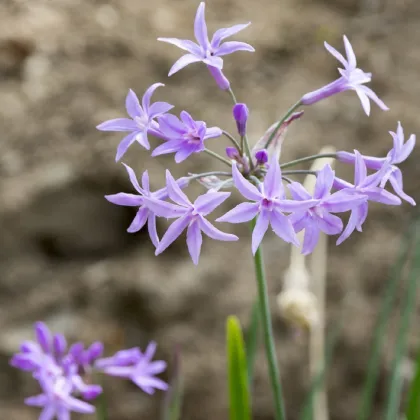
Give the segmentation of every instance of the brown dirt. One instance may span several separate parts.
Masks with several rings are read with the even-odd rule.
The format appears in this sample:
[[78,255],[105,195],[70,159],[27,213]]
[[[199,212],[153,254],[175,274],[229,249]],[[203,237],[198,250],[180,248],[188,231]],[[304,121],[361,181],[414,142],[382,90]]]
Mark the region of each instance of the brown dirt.
[[[124,96],[130,87],[140,94],[151,84],[160,80],[168,85],[155,95],[213,124],[233,130],[230,102],[200,65],[191,66],[168,80],[165,74],[181,51],[156,41],[157,36],[191,37],[196,2],[159,0],[152,2],[137,0],[3,0],[0,4],[0,177],[0,231],[3,239],[0,252],[0,418],[22,420],[36,418],[36,410],[23,407],[23,398],[38,391],[27,375],[10,369],[6,362],[20,341],[29,335],[32,322],[41,318],[73,339],[104,339],[110,352],[123,346],[144,345],[152,338],[159,342],[159,356],[168,360],[175,345],[182,347],[186,392],[183,420],[227,419],[224,325],[227,315],[236,313],[246,325],[255,294],[246,225],[231,228],[244,238],[238,243],[227,244],[205,241],[200,267],[194,268],[181,240],[156,259],[145,234],[128,235],[125,231],[133,212],[108,204],[102,195],[129,189],[123,168],[113,162],[119,135],[96,132],[95,127],[101,121],[124,114]],[[362,68],[374,72],[373,87],[392,110],[385,113],[373,106],[372,117],[366,118],[354,93],[343,94],[308,109],[304,118],[290,130],[283,152],[284,160],[317,152],[323,144],[332,144],[339,149],[359,149],[365,154],[384,155],[392,143],[387,131],[394,130],[400,118],[408,134],[419,131],[420,2],[413,1],[385,1],[233,0],[208,2],[207,18],[210,30],[249,20],[253,23],[239,38],[255,46],[255,54],[238,53],[226,59],[226,71],[240,100],[248,103],[252,114],[248,135],[254,140],[301,95],[335,78],[337,65],[322,48],[323,39],[339,47],[343,32],[351,38]],[[331,420],[349,420],[355,417],[381,291],[399,245],[401,234],[414,210],[405,205],[398,209],[373,206],[363,234],[356,234],[338,249],[331,242],[328,287],[328,320],[333,326],[347,295],[354,296],[347,310],[351,323],[346,321],[329,377]],[[296,419],[308,385],[306,338],[296,339],[294,332],[275,312],[275,297],[281,289],[282,273],[287,265],[288,247],[271,235],[265,242],[272,306],[283,381],[290,419]],[[112,419],[159,418],[157,408],[162,396],[146,397],[129,383],[106,382]],[[138,171],[151,170],[154,188],[162,185],[164,168],[170,167],[177,176],[200,169],[210,162],[206,157],[198,156],[177,167],[170,157],[155,159],[135,145],[124,160]],[[257,420],[271,420],[271,399],[263,354],[257,364],[254,411]],[[418,150],[404,166],[406,191],[419,201]],[[377,419],[385,396],[391,348],[384,352],[377,398]],[[216,151],[224,148],[214,141]],[[194,185],[192,195],[200,189]]]

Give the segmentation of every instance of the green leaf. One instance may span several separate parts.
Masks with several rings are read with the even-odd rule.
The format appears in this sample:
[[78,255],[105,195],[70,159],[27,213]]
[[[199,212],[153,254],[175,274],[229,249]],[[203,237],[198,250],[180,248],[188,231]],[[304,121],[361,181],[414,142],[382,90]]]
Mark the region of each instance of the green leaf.
[[173,359],[173,371],[172,376],[169,382],[169,389],[167,392],[164,400],[162,420],[179,420],[181,417],[181,410],[183,398],[184,389],[183,378],[181,371],[181,359],[180,352],[177,347],[174,352]]
[[407,407],[406,412],[406,420],[420,420],[420,352],[419,352],[416,365],[415,375],[410,387]]
[[237,317],[231,316],[227,320],[227,345],[228,367],[229,398],[230,404],[230,420],[251,420],[250,398],[248,383],[247,361],[246,359],[244,342],[239,321]]
[[253,376],[256,356],[258,348],[259,326],[259,308],[258,301],[256,301],[252,308],[250,324],[248,331],[246,333],[246,338],[245,342],[247,363],[248,379],[250,389],[252,389]]

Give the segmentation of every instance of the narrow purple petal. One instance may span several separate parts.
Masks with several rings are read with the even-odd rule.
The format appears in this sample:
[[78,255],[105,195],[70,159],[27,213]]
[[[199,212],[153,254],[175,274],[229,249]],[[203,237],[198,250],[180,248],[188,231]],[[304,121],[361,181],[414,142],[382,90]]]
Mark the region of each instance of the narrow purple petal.
[[117,151],[115,161],[117,162],[121,159],[128,149],[136,140],[136,138],[139,133],[138,131],[131,133],[125,137],[123,139],[119,144],[117,148]]
[[223,133],[223,131],[218,127],[211,127],[207,128],[205,133],[204,140],[211,138],[213,138],[220,137]]
[[288,217],[296,233],[300,232],[302,230],[309,224],[312,222],[311,218],[306,211],[304,212],[297,212],[292,214]]
[[356,150],[355,151],[355,158],[356,156],[355,165],[354,177],[355,179],[355,185],[358,186],[362,184],[365,179],[367,175],[367,169],[365,164],[360,153]]
[[332,187],[334,180],[335,173],[329,164],[326,164],[323,169],[318,172],[314,192],[314,198],[318,198],[318,199],[326,197],[329,193]]
[[149,362],[151,361],[154,356],[156,352],[157,347],[157,343],[154,341],[150,341],[143,355],[143,361],[145,360]]
[[397,159],[394,163],[398,164],[401,163],[407,159],[410,154],[411,154],[415,146],[416,141],[416,137],[413,133],[402,147],[400,152],[398,155]]
[[199,258],[201,250],[202,242],[202,236],[198,220],[194,220],[189,226],[187,230],[187,239],[186,239],[188,250],[194,264],[198,265]]
[[126,103],[126,109],[129,116],[133,119],[136,117],[142,116],[143,114],[143,109],[141,109],[138,98],[134,91],[130,89],[127,95],[125,105]]
[[160,155],[173,153],[179,151],[181,147],[182,143],[183,142],[177,139],[178,140],[170,140],[160,145],[156,148],[154,150],[151,155],[153,157],[159,156]]
[[245,51],[254,52],[255,50],[252,46],[246,43],[242,42],[232,41],[231,41],[223,43],[220,47],[218,47],[214,55],[219,57],[239,51]]
[[151,240],[156,249],[157,245],[158,247],[159,242],[159,238],[157,232],[156,222],[156,218],[155,214],[151,213],[150,212],[148,219],[148,232]]
[[203,217],[201,215],[200,219],[199,217],[200,229],[209,237],[215,240],[226,241],[235,241],[239,239],[236,235],[231,234],[223,232],[218,229],[207,220]]
[[194,25],[194,33],[197,40],[204,50],[207,50],[209,47],[209,43],[206,23],[205,20],[205,3],[201,2],[197,10]]
[[150,377],[141,376],[137,377],[133,377],[132,380],[135,384],[145,392],[149,394],[153,394],[156,388],[157,389],[162,390],[166,390],[168,389],[168,385],[162,380],[158,378]]
[[278,161],[275,156],[271,160],[269,168],[264,180],[263,184],[264,188],[264,195],[270,199],[279,197],[282,198],[284,197],[284,190],[281,176],[281,172]]
[[116,118],[118,119],[114,119],[106,121],[98,125],[96,128],[101,131],[134,131],[138,130],[138,126],[137,125],[132,119],[126,118]]
[[370,114],[371,107],[369,99],[366,94],[361,88],[362,87],[361,85],[357,85],[354,89],[356,92],[361,102],[363,110],[364,110],[367,116],[371,115]]
[[95,412],[95,407],[92,405],[80,400],[70,396],[67,396],[65,401],[67,408],[73,411],[80,413],[90,414]]
[[166,369],[167,365],[168,364],[164,361],[157,360],[148,364],[147,370],[148,374],[154,374],[152,375],[158,374],[162,372]]
[[147,133],[147,129],[144,129],[146,130],[137,133],[135,140],[147,150],[151,149],[150,148],[150,144],[148,140]]
[[166,174],[167,190],[168,192],[169,198],[180,205],[188,207],[192,207],[192,203],[191,203],[186,195],[181,189],[171,174],[169,170],[166,170]]
[[252,234],[252,252],[254,256],[268,228],[269,224],[269,214],[266,210],[262,210],[264,211],[261,211],[257,219],[257,221]]
[[175,107],[167,102],[163,102],[159,101],[152,104],[149,108],[149,118],[156,118],[156,117],[166,113]]
[[176,46],[181,49],[187,51],[192,54],[199,56],[203,54],[202,53],[200,47],[194,42],[190,40],[185,40],[174,38],[163,38],[161,37],[156,40],[160,41],[165,42]]
[[132,233],[138,232],[141,228],[142,229],[146,222],[148,218],[150,212],[148,208],[147,207],[143,207],[138,210],[138,211],[129,227],[128,226],[127,232]]
[[35,330],[36,338],[43,351],[47,353],[51,352],[52,337],[51,333],[49,329],[45,323],[41,322],[36,322],[35,325]]
[[293,182],[287,185],[289,189],[294,200],[308,200],[312,199],[312,197],[303,186],[301,183],[297,182]]
[[192,54],[186,54],[177,60],[171,68],[169,72],[168,76],[171,76],[188,65],[196,62],[203,61],[201,58],[196,56]]
[[194,203],[194,206],[197,211],[204,216],[208,215],[210,213],[227,199],[231,194],[230,192],[209,192],[202,195],[197,198]]
[[348,65],[347,61],[344,58],[341,53],[340,53],[334,48],[326,42],[324,42],[324,45],[328,52],[331,54],[346,68]]
[[239,223],[246,222],[252,220],[256,216],[259,211],[259,203],[241,203],[231,210],[222,216],[215,220],[218,222]]
[[160,130],[166,135],[171,138],[182,138],[186,131],[184,124],[174,115],[170,114],[166,114],[158,119],[159,123]]
[[305,230],[303,242],[302,249],[301,253],[304,255],[307,255],[313,252],[319,240],[320,233],[319,229],[315,223],[308,223],[305,228]]
[[158,87],[161,87],[165,85],[162,83],[155,83],[150,86],[146,91],[143,96],[142,101],[142,106],[145,114],[149,116],[149,110],[151,98],[153,94]]
[[[214,55],[206,58],[203,58],[201,61],[210,67],[214,67],[215,68],[221,70],[223,69],[223,59],[220,57]],[[215,76],[215,71],[210,70],[210,68],[209,69],[213,76]]]
[[228,28],[222,28],[216,31],[213,36],[212,38],[211,45],[212,48],[216,48],[219,47],[221,41],[228,37],[229,37],[239,32],[248,27],[251,23],[252,22],[249,22],[245,24],[238,24]]
[[25,404],[31,406],[41,407],[46,405],[48,402],[49,401],[47,396],[44,394],[39,394],[39,395],[26,398],[25,400]]
[[398,169],[394,170],[393,174],[390,178],[390,182],[396,194],[400,195],[399,196],[410,204],[414,206],[416,205],[416,203],[413,198],[406,194],[403,190],[403,180],[401,171],[397,168]]
[[358,90],[359,90],[364,93],[364,94],[378,105],[380,109],[384,110],[385,111],[389,110],[389,108],[369,87],[365,86],[361,85],[363,86],[358,86]]
[[349,237],[356,228],[356,226],[359,226],[360,224],[361,210],[360,205],[359,207],[352,210],[348,223],[342,233],[338,239],[335,245],[339,245],[345,240]]
[[[197,126],[198,120],[197,123],[187,111],[183,110],[182,112],[181,110],[180,117],[181,121],[189,128],[192,129],[196,129],[196,124]],[[202,121],[201,123],[203,123]]]
[[234,182],[236,187],[243,196],[249,200],[258,201],[262,200],[262,195],[256,187],[244,178],[237,168],[236,164],[233,162],[232,169],[232,173]]
[[54,405],[50,404],[50,405],[45,406],[40,415],[39,420],[53,420],[55,417],[57,413],[56,407]]
[[134,171],[131,167],[124,163],[122,163],[126,169],[127,172],[129,176],[130,181],[138,193],[143,194],[146,192],[140,186],[138,182],[138,180]]
[[179,237],[191,221],[191,217],[190,214],[186,214],[175,221],[174,221],[165,233],[162,238],[156,250],[155,255],[159,255],[161,253]]
[[272,211],[270,217],[270,222],[275,234],[287,242],[299,246],[299,242],[293,227],[288,217],[277,211]]
[[159,217],[171,218],[175,218],[183,215],[188,211],[185,207],[170,203],[164,201],[149,197],[144,197],[144,205]]
[[125,193],[116,193],[118,194],[106,195],[105,197],[108,201],[114,204],[122,206],[141,206],[143,202],[143,197],[138,195]]
[[343,227],[343,225],[342,220],[338,217],[327,212],[325,212],[322,217],[318,217],[316,221],[316,222],[318,226],[325,234],[330,235],[334,235],[338,234],[342,231]]
[[275,209],[282,212],[289,212],[302,211],[307,210],[317,205],[322,201],[320,200],[316,200],[310,199],[312,200],[298,201],[285,199],[278,202],[275,202]]
[[354,69],[357,67],[357,62],[356,57],[350,42],[349,42],[348,38],[344,35],[343,37],[345,49],[347,57],[348,66]]
[[175,161],[176,163],[180,163],[187,159],[190,156],[195,153],[197,153],[205,149],[204,148],[204,147],[200,145],[194,144],[190,144],[186,143],[181,149],[176,152],[175,157]]
[[53,337],[53,347],[54,355],[59,358],[61,358],[64,354],[67,348],[67,342],[65,336],[62,334],[55,334]]
[[362,195],[351,193],[351,194],[344,190],[342,190],[334,193],[325,200],[321,206],[329,212],[335,212],[333,213],[341,212],[345,212],[357,207],[368,199],[368,195]]

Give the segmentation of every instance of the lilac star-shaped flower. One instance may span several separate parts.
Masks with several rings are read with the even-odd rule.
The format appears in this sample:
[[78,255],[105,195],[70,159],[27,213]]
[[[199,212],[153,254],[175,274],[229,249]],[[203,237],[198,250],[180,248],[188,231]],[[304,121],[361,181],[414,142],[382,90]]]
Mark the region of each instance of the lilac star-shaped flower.
[[205,148],[204,141],[210,138],[218,137],[222,135],[222,130],[217,127],[213,127],[207,128],[205,121],[195,121],[188,112],[182,111],[180,115],[180,119],[173,115],[166,115],[159,118],[159,124],[161,133],[166,137],[167,141],[159,146],[152,152],[152,156],[156,156],[164,154],[175,153],[175,160],[178,164],[188,158],[192,154],[202,152]]
[[236,187],[243,196],[249,200],[254,201],[240,204],[221,217],[216,220],[220,222],[239,223],[247,222],[258,216],[257,221],[252,236],[252,252],[255,254],[270,224],[276,235],[288,243],[292,243],[298,246],[299,243],[292,225],[288,217],[282,213],[287,212],[304,211],[320,202],[319,200],[295,201],[286,199],[282,179],[280,167],[275,156],[271,161],[269,169],[262,184],[258,188],[245,179],[234,163],[232,168],[233,178]]
[[363,84],[370,82],[373,74],[365,72],[357,67],[357,62],[355,54],[351,45],[347,37],[343,36],[347,59],[344,58],[342,54],[335,49],[326,42],[324,43],[325,47],[344,67],[344,69],[339,68],[340,78],[325,86],[319,89],[306,94],[301,99],[302,105],[309,105],[341,92],[349,90],[354,90],[357,94],[361,102],[365,112],[369,117],[370,111],[370,103],[369,99],[373,100],[382,110],[390,109],[378,97],[373,91]]
[[221,70],[223,67],[223,61],[222,56],[238,51],[255,51],[253,47],[246,43],[233,41],[221,43],[224,39],[233,35],[248,27],[251,23],[235,25],[229,28],[220,29],[215,32],[211,41],[209,41],[207,28],[205,20],[205,3],[201,2],[198,8],[195,19],[194,28],[195,37],[198,43],[188,40],[183,40],[175,38],[158,38],[158,40],[172,44],[188,52],[178,60],[175,63],[169,71],[169,77],[191,63],[202,62],[211,67]]
[[[163,188],[154,192],[150,192],[149,178],[148,171],[145,171],[142,176],[142,187],[139,183],[133,169],[127,165],[123,163],[128,173],[131,183],[138,194],[120,193],[104,196],[110,202],[117,205],[124,206],[139,207],[135,217],[127,230],[130,233],[134,233],[142,229],[147,221],[148,227],[148,232],[151,240],[154,246],[157,247],[159,242],[156,225],[156,214],[146,206],[144,201],[144,197],[151,197],[163,200],[168,197],[167,189]],[[188,185],[189,181],[187,177],[185,177],[178,180],[178,185],[184,187]]]
[[143,354],[138,348],[129,349],[117,352],[114,356],[108,358],[100,359],[94,365],[108,375],[126,378],[131,380],[140,388],[145,392],[152,395],[156,389],[167,390],[168,386],[164,381],[154,376],[163,372],[166,368],[166,362],[160,360],[152,361],[156,350],[156,343],[151,341]]
[[339,191],[332,194],[330,192],[334,181],[335,173],[328,163],[322,170],[318,172],[313,197],[299,182],[293,182],[288,185],[292,195],[293,199],[305,201],[313,198],[319,200],[318,204],[304,211],[299,211],[292,214],[290,219],[296,232],[305,229],[304,238],[302,249],[302,254],[306,255],[311,253],[314,249],[319,240],[320,232],[323,232],[328,235],[335,235],[340,233],[344,227],[341,219],[331,213],[345,212],[353,209],[363,203],[367,201],[367,196],[354,194],[350,194],[345,191]]
[[[388,171],[381,180],[380,186],[384,187],[388,181],[389,181],[397,195],[412,205],[416,205],[416,204],[412,197],[408,196],[403,189],[403,179],[401,170],[396,165],[401,163],[406,160],[413,150],[416,142],[416,136],[412,133],[406,143],[405,141],[404,132],[401,124],[399,121],[396,132],[389,131],[393,139],[393,147],[388,153],[386,157],[382,158],[367,156],[362,156],[362,157],[368,169],[379,170],[387,160],[390,164]],[[344,151],[339,151],[337,154],[337,158],[342,162],[354,164],[356,159],[355,153],[351,153]]]
[[120,160],[130,146],[136,141],[149,151],[150,147],[147,134],[149,133],[158,137],[162,137],[158,123],[154,120],[158,117],[163,115],[173,108],[173,105],[165,102],[156,102],[151,105],[151,97],[156,89],[165,84],[159,83],[155,83],[147,89],[142,99],[141,106],[138,99],[134,92],[130,89],[126,99],[126,109],[130,118],[119,118],[106,121],[98,125],[97,129],[103,131],[115,131],[130,132],[120,143],[117,148],[116,161]]
[[161,253],[180,236],[183,231],[187,228],[187,243],[188,249],[194,264],[198,264],[202,243],[202,232],[214,240],[229,241],[239,240],[237,236],[220,231],[205,218],[210,213],[230,196],[230,192],[209,192],[200,196],[192,203],[182,191],[168,170],[166,171],[167,191],[170,199],[177,204],[174,204],[148,197],[144,198],[146,206],[158,216],[168,218],[178,218],[168,229],[162,238],[156,250],[155,254],[157,255]]
[[[388,205],[401,205],[401,199],[379,186],[384,176],[388,173],[390,165],[388,161],[383,164],[379,171],[368,176],[366,165],[360,153],[355,149],[355,166],[354,185],[335,176],[333,187],[338,190],[342,190],[349,194],[354,193],[368,196],[369,201],[377,202]],[[355,229],[361,232],[363,223],[366,219],[368,211],[368,202],[365,202],[352,209],[348,224],[337,241],[337,245],[341,244],[344,240],[348,238]]]

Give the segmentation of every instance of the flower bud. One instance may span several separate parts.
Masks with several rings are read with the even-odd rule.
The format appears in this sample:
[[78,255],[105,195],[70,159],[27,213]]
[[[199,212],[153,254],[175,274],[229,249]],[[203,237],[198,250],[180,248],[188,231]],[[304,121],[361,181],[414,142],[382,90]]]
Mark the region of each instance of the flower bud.
[[268,160],[268,153],[266,149],[262,149],[262,150],[257,151],[255,155],[257,165],[264,165]]
[[230,158],[228,159],[237,160],[239,156],[238,150],[234,147],[227,147],[226,150],[226,155]]
[[224,90],[228,90],[230,87],[230,83],[228,79],[226,77],[221,70],[213,66],[207,65],[209,66],[207,66],[210,72],[220,89]]
[[246,132],[246,126],[249,114],[249,111],[247,106],[243,103],[237,103],[233,108],[233,116],[236,122],[238,132],[241,137],[245,136]]

